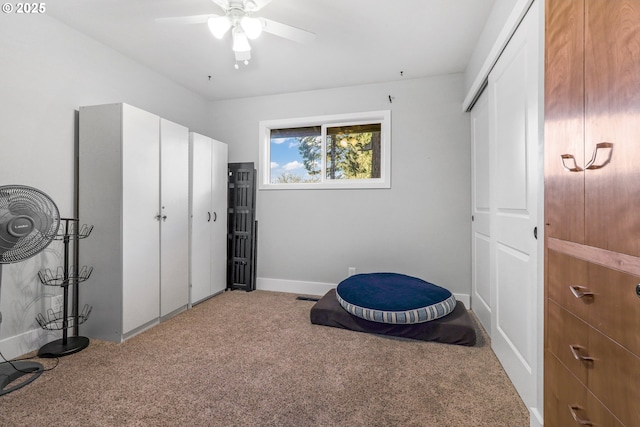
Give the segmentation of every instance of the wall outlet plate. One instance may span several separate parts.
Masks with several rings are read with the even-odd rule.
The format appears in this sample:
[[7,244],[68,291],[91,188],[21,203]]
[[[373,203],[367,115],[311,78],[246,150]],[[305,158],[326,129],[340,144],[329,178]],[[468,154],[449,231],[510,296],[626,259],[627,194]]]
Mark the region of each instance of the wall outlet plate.
[[356,274],[356,268],[354,267],[349,267],[348,270],[348,276],[352,276]]

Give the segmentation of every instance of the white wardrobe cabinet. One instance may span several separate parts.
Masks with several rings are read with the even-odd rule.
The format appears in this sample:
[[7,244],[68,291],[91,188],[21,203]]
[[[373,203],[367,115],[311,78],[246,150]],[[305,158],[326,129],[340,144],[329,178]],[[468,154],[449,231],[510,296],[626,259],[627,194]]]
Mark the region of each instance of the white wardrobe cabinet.
[[91,322],[83,324],[81,333],[90,337],[119,342],[159,322],[161,318],[186,308],[188,304],[188,179],[188,129],[152,114],[126,104],[110,104],[79,108],[79,215],[82,222],[95,225],[93,239],[80,243],[80,263],[94,266],[91,285],[82,288],[80,301],[93,306]]
[[190,133],[190,149],[191,183],[190,187],[191,209],[191,294],[190,298],[191,304],[195,304],[225,290],[226,286],[227,238],[227,173],[228,149],[226,144],[196,133]]

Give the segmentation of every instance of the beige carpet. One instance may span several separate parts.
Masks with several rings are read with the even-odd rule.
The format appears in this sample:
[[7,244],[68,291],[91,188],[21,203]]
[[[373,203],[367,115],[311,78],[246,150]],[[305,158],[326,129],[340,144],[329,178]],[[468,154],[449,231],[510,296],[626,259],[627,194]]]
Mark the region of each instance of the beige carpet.
[[[529,425],[527,411],[491,350],[484,333],[475,348],[389,338],[310,324],[308,313],[314,302],[296,300],[296,295],[261,291],[233,291],[217,296],[170,320],[121,344],[93,340],[86,350],[60,359],[58,366],[23,388],[0,398],[0,426],[383,426],[459,426],[524,427]],[[53,359],[39,360],[46,366],[53,366]]]

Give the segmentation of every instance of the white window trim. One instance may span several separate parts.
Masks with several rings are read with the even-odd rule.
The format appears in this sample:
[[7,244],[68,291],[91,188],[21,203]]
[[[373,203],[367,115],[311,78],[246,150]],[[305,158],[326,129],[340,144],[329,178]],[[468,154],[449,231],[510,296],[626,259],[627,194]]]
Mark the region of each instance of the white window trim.
[[[390,179],[391,171],[391,114],[390,110],[377,111],[287,119],[265,120],[259,122],[259,147],[258,186],[260,190],[317,189],[359,189],[372,188],[383,189],[391,187]],[[276,184],[270,183],[271,166],[270,143],[270,130],[275,129],[312,126],[322,126],[324,135],[327,126],[364,123],[381,122],[381,178],[336,180],[326,180],[323,173],[322,181],[318,183],[296,183]],[[325,171],[326,145],[326,139],[322,144],[322,170]]]

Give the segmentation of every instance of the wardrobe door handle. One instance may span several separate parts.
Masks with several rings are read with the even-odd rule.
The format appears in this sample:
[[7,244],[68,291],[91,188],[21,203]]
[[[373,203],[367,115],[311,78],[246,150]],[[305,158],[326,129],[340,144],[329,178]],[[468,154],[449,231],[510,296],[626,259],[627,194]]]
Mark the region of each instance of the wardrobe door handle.
[[590,297],[594,296],[594,293],[589,291],[588,290],[587,288],[580,286],[569,286],[570,289],[573,294],[576,298],[581,298],[586,297],[584,296]]
[[[595,148],[591,159],[584,168],[586,169],[593,170],[602,168],[610,162],[612,155],[613,143],[607,142],[597,143]],[[598,151],[601,149],[609,149],[607,158],[602,163],[598,164],[594,164],[596,160]]]
[[586,426],[593,426],[592,422],[590,420],[586,419],[579,418],[577,411],[582,409],[580,406],[576,405],[568,405],[569,409],[570,412],[573,418],[579,425]]
[[[570,154],[562,154],[561,157],[562,165],[564,169],[570,172],[579,172],[584,171],[577,164],[574,156]],[[573,162],[573,167],[570,167],[566,165],[565,160],[566,160],[570,158]]]
[[[596,144],[591,160],[586,164],[584,169],[583,169],[578,166],[574,156],[570,154],[562,154],[561,157],[562,165],[564,169],[570,172],[580,172],[584,170],[591,170],[599,169],[607,165],[611,160],[613,148],[613,143],[609,142],[603,142]],[[598,151],[601,149],[609,149],[607,158],[602,162],[598,164],[594,164],[597,159]],[[569,167],[565,162],[565,160],[572,160],[573,166],[569,165]]]
[[592,357],[579,355],[579,351],[584,349],[585,348],[579,345],[569,345],[571,351],[573,356],[577,360],[588,362],[593,362],[595,359]]
[[216,222],[217,218],[217,214],[216,212],[212,213],[214,214],[213,221]]
[[208,216],[208,218],[207,222],[210,222],[211,220],[211,212],[207,212]]

